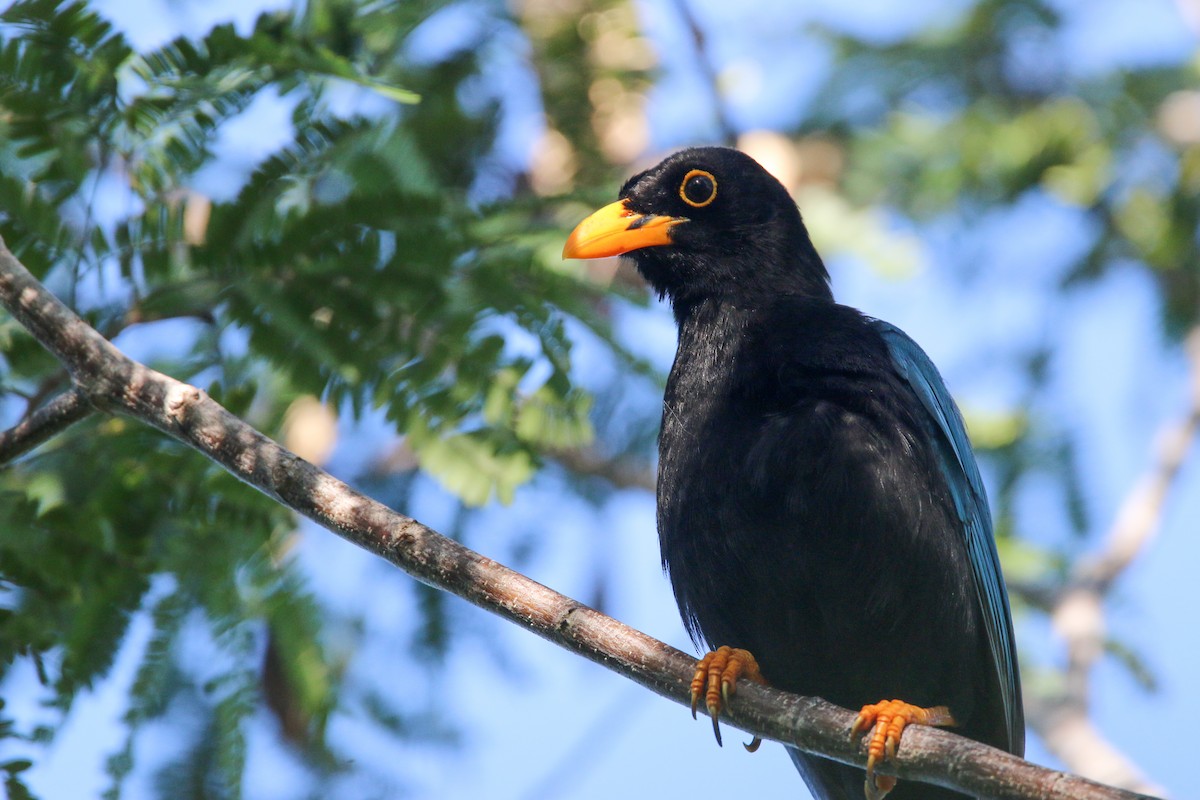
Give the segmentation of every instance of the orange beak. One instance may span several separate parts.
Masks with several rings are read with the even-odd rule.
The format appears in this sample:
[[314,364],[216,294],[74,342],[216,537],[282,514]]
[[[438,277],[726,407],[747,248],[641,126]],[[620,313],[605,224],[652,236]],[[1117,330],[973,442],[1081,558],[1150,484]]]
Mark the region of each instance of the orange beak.
[[584,219],[569,235],[562,253],[564,259],[596,258],[619,255],[641,248],[673,244],[669,233],[671,227],[687,220],[677,217],[640,214],[629,209],[623,200],[603,207]]

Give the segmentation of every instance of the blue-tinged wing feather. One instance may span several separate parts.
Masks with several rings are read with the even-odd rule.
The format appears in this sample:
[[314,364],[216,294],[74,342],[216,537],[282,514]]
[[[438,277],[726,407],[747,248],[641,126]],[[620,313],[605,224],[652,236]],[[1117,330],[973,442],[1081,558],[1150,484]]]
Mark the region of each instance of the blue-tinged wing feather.
[[1014,636],[1006,588],[1001,572],[985,490],[961,416],[935,366],[919,346],[901,330],[885,322],[874,320],[874,325],[884,338],[898,372],[907,382],[929,414],[929,420],[939,433],[938,454],[955,505],[961,520],[1004,706],[1008,725],[1010,752],[1023,752],[1024,732],[1020,687],[1016,664]]

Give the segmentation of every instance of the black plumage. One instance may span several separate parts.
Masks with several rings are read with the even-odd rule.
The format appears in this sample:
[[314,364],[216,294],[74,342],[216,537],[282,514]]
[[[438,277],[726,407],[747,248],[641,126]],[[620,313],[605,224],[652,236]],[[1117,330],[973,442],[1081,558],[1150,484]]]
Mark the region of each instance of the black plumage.
[[[948,705],[961,734],[1019,754],[1024,750],[1023,720],[1010,616],[983,488],[959,415],[930,359],[902,331],[833,301],[825,267],[810,241],[796,206],[782,185],[746,155],[722,147],[683,150],[625,183],[618,201],[579,225],[563,254],[575,257],[628,253],[651,285],[669,299],[679,327],[678,349],[664,396],[658,487],[658,522],[662,556],[686,625],[698,642],[749,649],[771,685],[851,708],[895,697],[919,706]],[[862,798],[864,772],[797,751],[792,757],[816,798]],[[901,781],[891,798],[948,798],[962,795],[922,784]]]

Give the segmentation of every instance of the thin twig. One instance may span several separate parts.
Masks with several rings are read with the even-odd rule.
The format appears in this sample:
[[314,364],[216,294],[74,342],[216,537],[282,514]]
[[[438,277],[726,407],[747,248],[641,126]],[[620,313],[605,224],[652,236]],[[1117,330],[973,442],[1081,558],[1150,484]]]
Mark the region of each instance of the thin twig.
[[[552,590],[382,505],[291,453],[224,409],[200,390],[130,360],[47,291],[0,242],[0,301],[44,346],[64,363],[77,385],[97,408],[134,417],[195,449],[262,492],[428,584],[450,592],[596,662],[680,704],[689,705],[690,681],[695,662],[690,656]],[[942,730],[920,727],[907,731],[897,757],[878,769],[882,773],[947,786],[985,797],[1021,799],[1130,800],[1139,796],[1036,765],[1001,751]],[[866,765],[864,744],[848,736],[854,714],[817,698],[798,697],[748,683],[728,709],[727,720],[752,734],[794,745],[844,763]]]
[[604,479],[618,489],[626,489],[635,488],[653,492],[656,487],[655,475],[650,465],[637,463],[631,459],[606,457],[592,448],[577,448],[553,452],[553,459],[573,473],[583,476],[592,476]]
[[719,130],[722,142],[732,147],[738,139],[737,131],[727,112],[720,88],[720,79],[708,48],[707,38],[687,0],[673,0],[678,18],[684,22],[692,41],[696,56],[695,62],[710,93],[714,118]]
[[75,387],[55,397],[6,431],[0,432],[0,465],[6,464],[46,441],[66,428],[93,413],[95,409],[89,404],[84,394]]

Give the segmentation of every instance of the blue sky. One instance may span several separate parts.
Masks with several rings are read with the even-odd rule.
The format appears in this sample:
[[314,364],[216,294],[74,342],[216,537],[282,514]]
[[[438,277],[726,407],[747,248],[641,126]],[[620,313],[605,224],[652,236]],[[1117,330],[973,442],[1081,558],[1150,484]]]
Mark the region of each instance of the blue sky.
[[[1047,197],[1031,196],[989,217],[967,240],[949,240],[936,229],[919,231],[927,257],[920,270],[904,280],[890,279],[852,256],[830,259],[838,299],[904,327],[928,350],[964,403],[1003,409],[1022,395],[1012,370],[979,365],[978,354],[1023,337],[1052,336],[1057,343],[1050,394],[1038,413],[1092,433],[1085,442],[1086,498],[1101,534],[1127,491],[1150,462],[1154,432],[1184,411],[1187,395],[1185,363],[1158,334],[1159,299],[1145,272],[1129,266],[1065,298],[1049,291],[1085,235],[1078,214]],[[685,710],[483,612],[458,604],[457,616],[472,632],[439,674],[397,674],[394,684],[430,692],[450,703],[466,737],[461,748],[396,743],[351,717],[334,718],[328,733],[341,749],[388,778],[382,783],[351,775],[338,787],[345,796],[388,796],[394,786],[415,797],[576,798],[697,796],[701,793],[804,797],[806,791],[781,748],[769,745],[753,756],[742,751],[732,730],[723,749],[715,747],[708,724],[691,721]],[[1158,694],[1146,694],[1110,662],[1098,669],[1094,713],[1106,735],[1176,797],[1193,785],[1182,735],[1200,712],[1191,684],[1200,649],[1189,590],[1199,558],[1200,470],[1193,457],[1180,477],[1157,540],[1116,588],[1109,620],[1112,632],[1144,653],[1162,683]],[[470,544],[498,556],[524,531],[541,530],[541,545],[521,571],[572,596],[587,597],[599,546],[613,587],[610,614],[673,645],[689,647],[659,563],[652,496],[643,492],[620,492],[599,509],[570,498],[552,480],[519,493],[513,506],[487,509],[474,524],[489,533]],[[806,21],[819,21],[882,44],[962,12],[967,0],[841,2],[773,0],[741,4],[704,0],[696,9],[718,66],[732,77],[732,118],[743,128],[787,126],[828,68],[828,56],[818,45],[796,46]],[[1058,0],[1066,24],[1056,55],[1078,72],[1185,60],[1195,53],[1196,41],[1168,0]],[[324,531],[309,529],[297,552],[319,592],[334,608],[355,608],[368,590],[376,608],[351,669],[379,675],[405,662],[397,634],[414,612],[407,577]],[[115,748],[130,671],[149,632],[144,620],[135,625],[112,679],[81,702],[30,780],[48,798],[94,796],[105,784],[103,761]],[[696,76],[682,28],[672,21],[669,0],[648,0],[637,7],[662,57],[663,72],[651,96],[652,148],[657,152],[712,136],[695,112]],[[198,35],[216,22],[234,19],[245,30],[260,10],[288,4],[109,0],[95,4],[144,49],[185,31]],[[223,170],[245,171],[287,138],[287,103],[266,95],[222,134]],[[308,778],[276,740],[273,720],[263,713],[251,730],[247,798],[290,798],[304,795]],[[658,307],[620,311],[620,330],[625,339],[665,370],[674,351],[674,329],[668,312]],[[362,458],[393,434],[374,416],[344,432],[332,468],[344,477],[357,474]],[[513,159],[527,151],[540,125],[530,86],[515,86],[504,149]],[[1064,542],[1055,502],[1034,483],[1022,502],[1049,545]],[[428,483],[405,511],[438,528],[453,512],[445,495]],[[36,695],[11,691],[34,683],[31,669],[22,668],[5,687],[12,712],[37,717]],[[1021,645],[1041,658],[1056,658],[1056,645],[1045,625],[1019,623]],[[171,756],[179,744],[152,731],[138,742],[143,765]],[[956,244],[986,255],[969,279],[952,278]],[[131,337],[119,343],[139,358],[172,339],[157,327],[154,341]],[[205,190],[219,195],[230,174],[217,168],[202,176]],[[577,357],[602,379],[604,360],[582,343]],[[1040,763],[1053,763],[1035,739],[1028,755]],[[149,787],[135,779],[126,797],[148,797]],[[508,74],[521,75],[520,53],[508,56]]]

